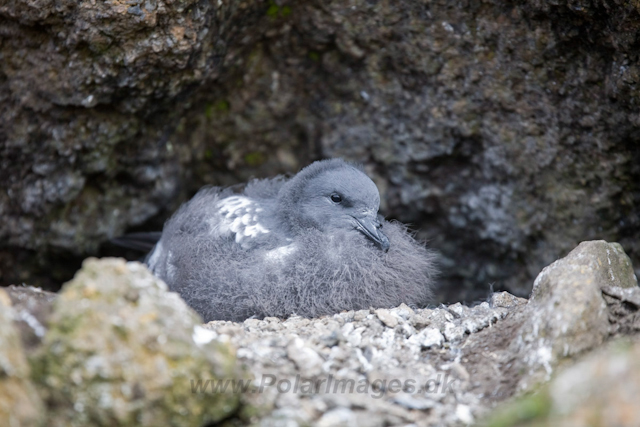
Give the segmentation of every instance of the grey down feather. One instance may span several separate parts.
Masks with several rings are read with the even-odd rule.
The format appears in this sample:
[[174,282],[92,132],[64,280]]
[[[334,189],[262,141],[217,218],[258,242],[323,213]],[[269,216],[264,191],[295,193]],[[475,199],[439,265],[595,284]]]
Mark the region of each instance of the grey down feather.
[[161,278],[206,320],[242,320],[252,317],[287,317],[293,314],[312,317],[350,310],[394,307],[402,303],[419,308],[430,302],[432,282],[435,274],[434,254],[415,239],[403,224],[383,220],[378,216],[379,194],[375,185],[358,166],[337,159],[315,162],[290,179],[280,177],[250,181],[242,193],[215,187],[203,189],[181,207],[165,225],[160,239],[146,261],[152,271]]

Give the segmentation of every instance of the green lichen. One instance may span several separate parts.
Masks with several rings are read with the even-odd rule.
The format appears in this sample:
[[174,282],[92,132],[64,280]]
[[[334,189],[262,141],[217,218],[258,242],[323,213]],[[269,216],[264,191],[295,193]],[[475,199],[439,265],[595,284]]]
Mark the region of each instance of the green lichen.
[[526,396],[517,400],[498,410],[491,416],[486,424],[489,427],[533,426],[538,424],[540,420],[545,418],[549,414],[551,405],[551,398],[546,390],[538,393]]
[[267,16],[273,17],[277,16],[279,11],[280,11],[280,7],[273,3],[272,1],[269,7],[266,12]]
[[210,103],[205,106],[205,117],[208,119],[212,119],[215,113],[223,113],[221,114],[227,113],[230,109],[230,105],[229,101],[225,100],[220,100],[214,103]]
[[279,7],[274,1],[270,1],[269,6],[265,14],[270,17],[275,18],[279,16],[282,17],[287,17],[291,14],[292,10],[290,6],[285,6]]
[[250,153],[249,153],[244,156],[244,160],[247,165],[254,167],[254,166],[258,166],[263,163],[266,159],[265,160],[263,153],[259,152],[252,152]]
[[229,101],[225,100],[221,100],[215,103],[215,110],[219,112],[223,112],[225,113],[229,111],[230,109],[230,105]]

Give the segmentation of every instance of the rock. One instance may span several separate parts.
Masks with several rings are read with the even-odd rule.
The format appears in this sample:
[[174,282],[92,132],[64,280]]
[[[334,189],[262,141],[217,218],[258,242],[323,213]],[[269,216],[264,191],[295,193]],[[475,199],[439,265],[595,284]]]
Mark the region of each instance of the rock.
[[348,427],[358,425],[355,414],[350,410],[346,408],[338,408],[324,413],[316,425],[319,427]]
[[612,333],[634,333],[640,331],[640,288],[626,288],[607,286],[602,288],[603,296],[608,306],[609,314],[609,319],[612,324]]
[[635,42],[640,33],[636,2],[561,2],[493,0],[477,7],[461,7],[453,0],[430,3],[428,13],[420,2],[318,1],[169,1],[11,0],[0,3],[0,141],[0,169],[5,177],[0,198],[0,282],[56,286],[70,278],[84,256],[98,253],[100,244],[131,227],[159,228],[172,211],[201,185],[225,185],[295,170],[319,157],[342,157],[364,163],[381,189],[384,214],[411,224],[445,256],[438,301],[475,301],[485,297],[488,282],[519,296],[528,295],[536,273],[590,235],[619,241],[640,266],[640,155],[637,148],[640,60]]
[[53,302],[56,296],[55,293],[44,291],[41,289],[28,286],[13,286],[6,287],[6,291],[10,296],[15,315],[15,322],[19,329],[23,344],[28,352],[39,345],[46,332],[49,317],[52,311]]
[[525,304],[529,301],[524,298],[519,298],[512,295],[507,292],[501,292],[492,294],[491,299],[491,307],[498,307],[509,308],[517,305],[521,305]]
[[579,426],[577,425],[631,427],[640,425],[640,412],[637,406],[637,397],[640,393],[640,342],[623,340],[610,343],[593,353],[583,357],[571,366],[558,372],[550,383],[534,394],[525,396],[505,406],[499,408],[483,425],[490,427],[504,427],[525,425],[546,426]]
[[460,341],[464,337],[465,333],[465,327],[455,325],[454,323],[449,322],[444,325],[444,329],[443,334],[447,341],[453,342]]
[[608,286],[628,287],[637,285],[631,263],[618,244],[601,241],[593,241],[582,243],[564,258],[560,259],[544,269],[537,277],[527,308],[527,319],[522,326],[519,333],[519,340],[513,345],[520,346],[519,350],[532,376],[523,380],[522,386],[526,388],[530,386],[530,381],[535,382],[535,372],[548,376],[560,359],[572,356],[601,345],[609,336],[611,329],[608,309],[602,294],[602,288]]
[[471,411],[471,408],[467,405],[459,404],[461,405],[457,405],[456,410],[455,412],[456,416],[460,422],[466,425],[470,425],[474,422],[474,418]]
[[552,403],[552,408],[549,419],[553,425],[586,424],[608,426],[633,426],[640,425],[640,412],[637,406],[637,398],[640,394],[640,343],[616,342],[582,360],[559,374],[548,387]]
[[150,273],[142,264],[118,259],[87,259],[73,280],[66,284],[55,302],[49,328],[40,347],[31,358],[34,380],[43,392],[50,410],[47,425],[55,426],[114,425],[201,425],[228,417],[238,408],[239,395],[231,393],[214,393],[209,389],[216,380],[243,377],[236,367],[233,349],[217,339],[217,334],[200,326],[200,318],[174,293],[168,292],[166,285]]
[[305,376],[313,377],[319,375],[322,371],[322,365],[324,361],[312,348],[305,346],[303,341],[296,337],[287,347],[287,354],[290,359],[295,362],[296,365],[300,372],[304,373]]
[[0,289],[0,426],[18,426],[25,427],[42,425],[45,419],[44,406],[40,397],[30,379],[30,369],[23,351],[19,334],[14,325],[16,314],[12,308],[10,298],[4,290]]
[[469,307],[458,302],[447,307],[448,311],[454,314],[455,318],[459,318],[466,315],[469,311]]
[[[598,289],[608,286],[627,288],[637,287],[638,283],[630,259],[618,243],[610,243],[601,240],[582,242],[564,258],[543,269],[536,279],[531,296],[531,302],[535,301],[540,295],[552,292],[552,288],[558,286],[577,286],[580,280],[584,280]],[[565,276],[575,277],[572,284],[564,284]]]
[[392,314],[389,310],[385,309],[378,309],[374,311],[377,316],[387,327],[394,328],[398,325],[399,321],[397,317]]
[[432,328],[425,328],[417,334],[413,335],[409,340],[417,343],[422,347],[428,348],[435,346],[441,346],[445,339],[438,329]]
[[404,320],[408,320],[409,319],[413,316],[415,315],[415,311],[405,304],[403,303],[399,306],[391,310],[390,311]]

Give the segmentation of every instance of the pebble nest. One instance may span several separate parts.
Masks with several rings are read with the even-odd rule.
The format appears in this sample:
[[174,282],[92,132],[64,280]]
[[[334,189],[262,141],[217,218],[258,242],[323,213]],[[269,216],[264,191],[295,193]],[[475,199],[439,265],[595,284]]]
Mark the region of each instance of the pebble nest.
[[493,295],[489,301],[470,308],[459,303],[431,309],[412,309],[404,304],[392,309],[348,311],[315,319],[293,316],[285,320],[269,317],[262,320],[248,319],[242,323],[214,320],[205,327],[216,332],[218,339],[231,342],[237,349],[237,357],[253,377],[247,393],[253,404],[269,408],[271,414],[260,420],[260,425],[288,425],[292,422],[322,426],[351,425],[365,426],[404,425],[410,424],[418,426],[467,425],[487,413],[486,399],[490,392],[471,380],[469,362],[464,356],[463,348],[470,336],[501,321],[513,311],[523,307],[527,301],[504,292]]

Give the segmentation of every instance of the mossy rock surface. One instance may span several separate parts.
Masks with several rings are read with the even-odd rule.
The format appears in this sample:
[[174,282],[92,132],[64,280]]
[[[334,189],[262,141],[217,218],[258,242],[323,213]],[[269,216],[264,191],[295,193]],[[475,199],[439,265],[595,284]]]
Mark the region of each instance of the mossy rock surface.
[[574,426],[608,427],[612,426],[631,427],[640,425],[640,412],[637,407],[637,397],[640,393],[640,342],[636,337],[635,341],[626,339],[613,342],[576,362],[574,365],[560,371],[551,382],[535,392],[517,399],[499,408],[483,425],[487,427],[541,427]]
[[161,425],[194,426],[222,420],[232,414],[238,406],[239,396],[231,393],[193,393],[191,383],[198,380],[239,378],[241,374],[236,367],[234,350],[226,344],[217,341],[214,334],[200,327],[201,319],[174,293],[168,292],[166,285],[152,275],[142,264],[118,259],[87,259],[74,279],[65,285],[55,303],[49,329],[40,348],[31,358],[34,380],[44,393],[50,416],[49,425],[62,426],[108,425],[155,426]]

